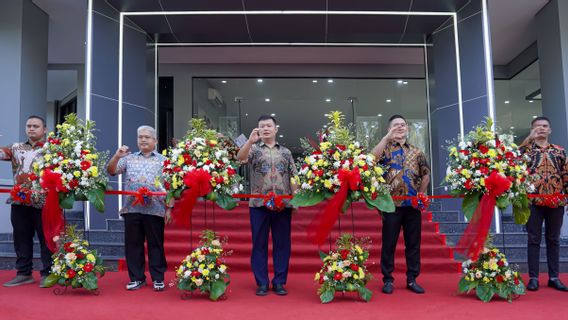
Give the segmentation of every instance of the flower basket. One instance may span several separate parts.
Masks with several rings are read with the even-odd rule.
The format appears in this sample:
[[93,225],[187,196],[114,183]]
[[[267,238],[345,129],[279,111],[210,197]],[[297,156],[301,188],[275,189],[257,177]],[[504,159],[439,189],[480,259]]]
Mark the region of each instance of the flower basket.
[[331,251],[327,254],[320,251],[320,257],[323,261],[323,265],[319,272],[316,273],[314,279],[320,286],[317,292],[322,303],[328,303],[332,301],[336,292],[357,292],[360,298],[365,302],[369,302],[372,297],[372,291],[366,288],[367,283],[373,278],[367,269],[366,262],[369,256],[368,248],[371,241],[367,238],[356,239],[350,234],[343,234],[336,240],[336,249]]

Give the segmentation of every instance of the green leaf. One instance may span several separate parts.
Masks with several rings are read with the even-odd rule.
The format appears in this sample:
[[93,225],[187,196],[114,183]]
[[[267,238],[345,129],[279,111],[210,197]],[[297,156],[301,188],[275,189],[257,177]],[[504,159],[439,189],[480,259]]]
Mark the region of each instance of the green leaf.
[[319,253],[319,255],[322,261],[326,261],[325,260],[328,256],[329,255],[320,250]]
[[102,189],[95,189],[88,192],[87,196],[89,201],[95,206],[96,210],[100,212],[104,212],[105,208],[104,203],[104,190]]
[[213,301],[215,301],[225,293],[228,284],[221,280],[220,280],[213,282],[211,286],[210,299]]
[[97,279],[96,275],[93,273],[88,273],[86,277],[84,279],[82,283],[83,287],[88,290],[94,290],[98,288]]
[[51,274],[45,279],[44,284],[47,288],[48,286],[48,288],[53,286],[59,282],[57,281],[61,278],[60,277],[54,274]]
[[166,195],[165,202],[167,204],[171,203],[170,202],[174,197],[172,192],[168,192]]
[[222,194],[218,194],[217,197],[216,201],[215,201],[218,206],[226,210],[231,210],[235,208],[238,204],[237,200],[230,196],[231,195]]
[[530,210],[528,203],[528,197],[525,195],[521,196],[524,197],[518,202],[514,203],[513,208],[513,214],[515,223],[518,224],[523,225],[527,223],[531,213]]
[[494,294],[493,289],[489,286],[485,285],[481,285],[476,288],[476,294],[479,299],[485,302],[489,302],[492,298]]
[[451,189],[449,193],[451,195],[455,197],[457,197],[463,194],[462,190],[458,189]]
[[477,192],[474,193],[468,194],[467,193],[464,197],[462,204],[462,210],[464,214],[465,217],[469,220],[470,220],[479,204],[481,196],[481,193]]
[[180,199],[182,192],[186,189],[182,188],[179,188],[174,191],[173,192],[173,197],[176,199]]
[[461,293],[465,293],[469,291],[469,281],[465,280],[465,277],[462,277],[459,282],[458,285],[458,292]]
[[498,208],[502,209],[506,209],[511,203],[507,197],[505,196],[501,196],[503,197],[498,197],[496,200],[496,204]]
[[325,197],[323,193],[319,192],[300,192],[296,194],[295,194],[293,198],[290,202],[290,204],[296,207],[305,207],[312,206],[316,205],[325,199]]
[[71,193],[59,193],[59,202],[60,206],[64,209],[72,209],[75,201],[75,198],[73,194]]
[[395,206],[391,196],[388,193],[384,194],[378,194],[378,196],[373,200],[368,193],[363,193],[363,197],[368,206],[375,208],[382,212],[394,212],[395,210]]
[[320,301],[325,304],[331,302],[334,298],[335,290],[331,289],[328,289],[320,294]]
[[373,294],[371,290],[370,290],[365,287],[359,287],[358,291],[361,298],[362,299],[367,302],[369,302],[371,299]]

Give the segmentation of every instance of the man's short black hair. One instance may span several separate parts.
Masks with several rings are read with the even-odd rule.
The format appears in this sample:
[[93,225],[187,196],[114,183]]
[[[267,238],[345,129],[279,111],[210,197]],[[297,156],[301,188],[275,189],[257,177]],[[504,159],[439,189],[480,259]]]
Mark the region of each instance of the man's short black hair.
[[275,117],[268,115],[262,115],[258,118],[257,122],[263,121],[266,120],[272,120],[276,126],[277,122],[275,118]]
[[544,116],[539,116],[535,118],[531,121],[531,127],[533,126],[536,121],[540,121],[542,120],[547,121],[549,125],[551,124],[550,120],[548,120],[550,119]]
[[392,116],[388,119],[389,126],[391,122],[396,119],[400,119],[404,120],[405,124],[406,122],[406,120],[402,115],[396,114]]
[[32,115],[28,117],[27,120],[33,119],[37,119],[41,121],[43,125],[43,127],[46,127],[46,123],[45,119],[39,116],[35,115]]

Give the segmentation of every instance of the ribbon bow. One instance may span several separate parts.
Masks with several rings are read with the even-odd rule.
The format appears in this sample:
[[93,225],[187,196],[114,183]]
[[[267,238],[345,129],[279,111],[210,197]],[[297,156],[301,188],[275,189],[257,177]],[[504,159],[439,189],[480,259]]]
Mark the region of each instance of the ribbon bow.
[[16,183],[10,191],[10,195],[13,200],[19,203],[29,205],[31,202],[31,190]]
[[326,206],[316,214],[308,227],[308,236],[314,244],[319,245],[323,244],[328,236],[333,226],[337,220],[341,212],[347,198],[349,191],[353,191],[358,190],[361,182],[359,167],[352,170],[343,169],[338,172],[338,178],[340,181],[340,190],[331,198]]
[[416,195],[416,196],[412,198],[411,203],[414,208],[418,209],[423,213],[427,211],[430,204],[430,200],[424,193],[420,192]]
[[41,187],[47,191],[46,201],[42,211],[42,217],[43,231],[47,246],[52,252],[56,252],[56,243],[52,240],[55,236],[59,235],[63,228],[64,222],[61,209],[59,205],[59,198],[58,193],[66,191],[61,180],[61,174],[52,171],[47,168],[42,174],[40,182]]
[[180,199],[176,202],[172,211],[172,216],[175,223],[186,227],[190,227],[190,217],[198,197],[206,195],[212,191],[211,181],[212,177],[208,172],[202,169],[196,169],[186,173],[183,180],[186,189],[182,194]]
[[152,194],[151,193],[149,189],[145,187],[142,187],[137,190],[135,194],[134,193],[135,200],[132,205],[137,205],[148,206],[150,203],[150,198]]
[[281,211],[285,208],[285,204],[283,200],[283,197],[274,193],[275,192],[269,192],[264,198],[264,204],[267,209],[274,211]]
[[459,241],[456,247],[456,251],[470,258],[475,261],[478,257],[485,244],[493,216],[497,198],[511,187],[512,182],[503,175],[493,171],[485,180],[485,186],[488,192],[483,195],[477,208],[472,216],[471,220]]

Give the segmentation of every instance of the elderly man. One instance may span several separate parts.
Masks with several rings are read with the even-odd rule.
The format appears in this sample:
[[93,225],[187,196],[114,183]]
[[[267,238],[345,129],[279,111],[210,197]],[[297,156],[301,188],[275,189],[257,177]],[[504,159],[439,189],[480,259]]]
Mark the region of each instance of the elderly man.
[[[44,287],[45,278],[49,275],[52,262],[50,250],[46,247],[42,225],[42,213],[43,197],[35,195],[28,200],[9,198],[7,203],[11,203],[11,221],[13,228],[13,234],[14,248],[17,256],[16,263],[17,274],[15,278],[5,283],[4,287],[12,287],[35,282],[32,276],[33,264],[33,238],[36,232],[40,243],[40,250],[43,267],[40,272],[41,276],[40,287]],[[28,140],[22,143],[15,143],[8,147],[0,148],[0,160],[12,161],[12,168],[14,179],[14,184],[28,189],[31,185],[29,176],[32,171],[32,165],[36,157],[41,156],[41,150],[43,146],[47,128],[44,119],[38,116],[30,116],[26,122],[26,133]]]
[[[129,276],[131,281],[126,286],[126,290],[136,290],[146,285],[144,244],[147,239],[149,268],[155,292],[164,290],[164,273],[167,267],[164,251],[164,235],[165,219],[169,219],[171,208],[166,208],[165,199],[161,196],[152,196],[145,199],[144,203],[138,204],[133,196],[127,196],[125,205],[120,212],[125,222],[125,253]],[[139,151],[131,154],[127,146],[121,146],[108,163],[107,170],[110,175],[124,174],[124,182],[125,190],[134,191],[144,187],[151,191],[163,191],[163,188],[157,188],[155,184],[156,179],[161,175],[162,167],[165,157],[155,151],[157,140],[155,130],[149,126],[140,126],[137,131],[137,142]]]

